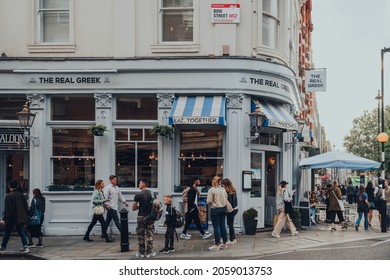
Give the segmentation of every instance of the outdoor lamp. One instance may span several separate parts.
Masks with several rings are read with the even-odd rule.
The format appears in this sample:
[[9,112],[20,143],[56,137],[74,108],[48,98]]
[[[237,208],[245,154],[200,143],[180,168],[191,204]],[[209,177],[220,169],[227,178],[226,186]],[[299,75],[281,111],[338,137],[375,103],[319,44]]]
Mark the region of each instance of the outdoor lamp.
[[382,143],[386,143],[387,142],[389,138],[386,132],[381,132],[383,133],[378,134],[377,138],[378,142]]
[[297,140],[298,135],[302,135],[303,130],[305,125],[305,121],[301,119],[297,119],[298,126],[298,130],[294,130],[293,133],[293,142],[291,142],[285,143],[285,150],[286,152],[289,148],[299,142]]
[[39,146],[39,137],[35,136],[30,136],[29,133],[29,128],[31,128],[34,122],[36,114],[30,112],[28,105],[28,101],[23,106],[23,107],[22,111],[16,113],[16,115],[19,121],[20,125],[20,126],[24,128],[24,133],[26,138],[31,140],[31,141],[35,147]]
[[248,114],[250,119],[250,125],[252,130],[253,128],[255,132],[253,136],[245,137],[246,143],[245,141],[245,146],[248,147],[250,143],[259,137],[259,133],[263,128],[264,123],[266,119],[266,115],[262,112],[260,107],[259,102],[256,102],[256,106],[254,111],[253,112]]

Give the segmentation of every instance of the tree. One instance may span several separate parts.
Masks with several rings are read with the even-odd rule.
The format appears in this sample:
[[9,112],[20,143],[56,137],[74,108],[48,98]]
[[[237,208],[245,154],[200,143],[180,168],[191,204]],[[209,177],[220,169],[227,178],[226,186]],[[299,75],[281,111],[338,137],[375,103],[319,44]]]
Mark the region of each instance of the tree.
[[[353,120],[353,126],[349,133],[344,137],[344,141],[343,146],[345,147],[346,151],[352,154],[376,161],[381,161],[381,148],[380,144],[377,140],[378,130],[378,109],[374,109],[372,112],[364,111],[363,115]],[[385,111],[385,131],[388,135],[390,131],[389,123],[390,119],[390,106],[386,106]],[[385,144],[385,162],[386,170],[390,170],[390,155],[389,142]]]

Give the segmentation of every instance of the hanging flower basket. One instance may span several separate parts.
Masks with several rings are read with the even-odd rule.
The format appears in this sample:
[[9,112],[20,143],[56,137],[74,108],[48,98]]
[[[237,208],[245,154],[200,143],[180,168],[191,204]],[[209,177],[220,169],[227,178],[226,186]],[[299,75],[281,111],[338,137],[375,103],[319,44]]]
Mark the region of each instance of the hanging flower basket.
[[105,131],[108,131],[106,126],[102,125],[93,125],[88,128],[88,134],[92,134],[96,136],[103,136]]
[[162,137],[164,137],[168,139],[173,139],[174,133],[174,129],[172,126],[166,125],[155,125],[150,131],[151,135],[156,134]]

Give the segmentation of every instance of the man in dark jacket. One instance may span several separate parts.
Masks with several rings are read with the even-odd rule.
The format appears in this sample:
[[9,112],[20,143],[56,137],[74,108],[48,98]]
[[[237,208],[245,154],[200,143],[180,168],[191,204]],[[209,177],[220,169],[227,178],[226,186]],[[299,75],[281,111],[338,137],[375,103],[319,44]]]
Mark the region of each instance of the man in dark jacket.
[[5,229],[2,244],[1,242],[0,254],[4,253],[6,249],[11,233],[12,229],[16,226],[17,232],[21,239],[23,246],[21,253],[29,253],[28,245],[28,241],[24,229],[24,227],[27,222],[28,218],[28,205],[25,196],[21,192],[17,190],[18,186],[17,182],[15,180],[11,180],[6,184],[10,191],[5,198],[5,207],[3,220],[1,222],[2,225],[5,225]]

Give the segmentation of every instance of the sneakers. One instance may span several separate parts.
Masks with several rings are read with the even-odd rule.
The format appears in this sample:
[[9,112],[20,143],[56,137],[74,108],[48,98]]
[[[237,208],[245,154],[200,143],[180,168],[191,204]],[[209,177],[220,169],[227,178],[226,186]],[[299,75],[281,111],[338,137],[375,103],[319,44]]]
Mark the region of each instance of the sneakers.
[[357,225],[355,225],[355,230],[358,231],[359,230],[359,226]]
[[141,252],[137,252],[135,256],[140,258],[144,258],[145,256],[146,255],[139,253]]
[[290,235],[294,236],[298,235],[298,231],[295,231]]
[[171,253],[169,252],[171,251],[167,248],[164,248],[162,249],[158,252],[165,254]]
[[211,251],[216,251],[220,250],[220,245],[214,245],[210,247],[207,249]]
[[275,234],[277,233],[272,232],[271,235],[276,238],[280,238],[280,235]]
[[28,247],[23,248],[20,252],[20,253],[25,254],[29,253],[30,251]]
[[208,238],[213,235],[210,233],[204,233],[202,236],[202,238],[203,240]]
[[228,247],[227,243],[226,244],[222,244],[218,247],[222,250],[224,250],[228,249]]
[[35,245],[35,247],[42,248],[43,248],[43,244],[41,243],[39,243]]
[[5,252],[5,248],[1,247],[0,250],[0,254],[4,254]]
[[85,236],[84,235],[83,240],[90,242],[94,241],[88,237],[90,236]]
[[331,228],[331,232],[335,232],[336,230],[336,228]]
[[190,240],[191,238],[191,236],[187,234],[182,233],[180,236],[181,239]]
[[235,244],[234,241],[228,241],[227,240],[226,245],[231,246]]
[[29,243],[28,246],[30,248],[37,246],[33,244],[34,243]]
[[175,249],[173,248],[168,248],[169,252],[170,253],[176,252],[175,251]]
[[156,252],[152,251],[154,252],[150,252],[152,253],[146,255],[146,258],[148,258],[156,256]]

